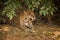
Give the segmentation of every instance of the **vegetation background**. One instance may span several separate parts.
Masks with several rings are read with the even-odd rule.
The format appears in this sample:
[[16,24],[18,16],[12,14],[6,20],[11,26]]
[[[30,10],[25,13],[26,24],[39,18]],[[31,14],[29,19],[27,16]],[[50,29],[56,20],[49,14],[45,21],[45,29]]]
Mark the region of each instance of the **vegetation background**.
[[[55,5],[54,0],[1,0],[0,3],[1,7],[0,5],[1,9],[0,7],[1,11],[0,14],[2,15],[0,16],[5,16],[9,18],[11,20],[15,15],[16,17],[16,11],[15,13],[16,9],[18,9],[19,7],[20,10],[25,9],[23,10],[28,9],[29,9],[33,11],[37,12],[37,14],[45,16],[49,16],[47,15],[53,16],[54,12],[56,12],[57,8]],[[38,11],[35,11],[36,10]],[[50,18],[49,17],[49,19],[50,19]]]
[[[0,0],[0,40],[60,40],[60,0]],[[19,19],[17,18],[18,20],[16,20],[16,17],[18,17],[18,15],[16,15],[25,10],[30,10],[34,12],[36,18],[34,22],[35,22],[35,32],[33,32],[31,33],[31,32],[26,32],[20,29],[18,29],[18,27],[15,27],[17,25],[20,26],[17,24],[15,22],[18,22]],[[13,24],[14,26],[12,26]],[[21,15],[21,14],[20,14]],[[14,19],[15,18],[15,19]],[[16,21],[15,20],[16,20]],[[14,22],[15,21],[15,22]],[[25,28],[24,29],[25,29]]]

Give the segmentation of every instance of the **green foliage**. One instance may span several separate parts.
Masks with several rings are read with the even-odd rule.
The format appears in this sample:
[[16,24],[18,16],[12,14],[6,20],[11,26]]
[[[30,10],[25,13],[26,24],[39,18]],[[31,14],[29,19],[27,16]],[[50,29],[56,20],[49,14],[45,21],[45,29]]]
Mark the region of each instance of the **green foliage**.
[[[40,12],[39,12],[42,15],[50,14],[53,15],[53,12],[55,12],[55,5],[54,5],[53,0],[42,0],[42,3],[43,5],[42,5],[42,7],[40,8]],[[44,4],[43,4],[44,3]]]
[[36,7],[37,9],[40,4],[40,1],[38,0],[24,0],[29,9],[33,10],[34,11]]
[[[6,15],[10,20],[15,16],[16,16],[15,13],[16,8],[19,7],[20,9],[20,6],[23,10],[22,5],[22,3],[23,1],[25,4],[23,5],[26,5],[29,10],[30,8],[33,12],[36,8],[41,9],[39,11],[40,15],[44,15],[45,16],[50,14],[53,15],[53,13],[55,10],[55,6],[53,2],[53,0],[6,0],[8,1],[4,2],[4,5],[6,5],[4,9],[3,7],[2,15]],[[22,2],[21,2],[21,1],[22,1]]]
[[15,13],[15,9],[18,7],[20,7],[20,5],[19,1],[15,0],[9,0],[3,4],[6,5],[6,6],[3,11],[2,14],[3,15],[5,15],[11,20],[15,15],[16,17]]
[[53,15],[53,13],[55,10],[55,6],[53,2],[53,0],[25,0],[26,4],[27,4],[28,8],[34,11],[36,9],[34,8],[39,8],[40,9],[39,13],[41,14],[39,15],[43,15],[46,16],[44,15],[49,14]]

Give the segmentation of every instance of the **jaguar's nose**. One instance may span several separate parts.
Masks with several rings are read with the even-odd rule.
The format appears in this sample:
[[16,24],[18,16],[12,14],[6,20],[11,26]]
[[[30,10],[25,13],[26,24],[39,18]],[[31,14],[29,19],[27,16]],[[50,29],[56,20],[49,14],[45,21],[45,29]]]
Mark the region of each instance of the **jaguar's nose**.
[[26,22],[25,26],[30,29],[32,28],[32,25],[31,25],[27,23]]

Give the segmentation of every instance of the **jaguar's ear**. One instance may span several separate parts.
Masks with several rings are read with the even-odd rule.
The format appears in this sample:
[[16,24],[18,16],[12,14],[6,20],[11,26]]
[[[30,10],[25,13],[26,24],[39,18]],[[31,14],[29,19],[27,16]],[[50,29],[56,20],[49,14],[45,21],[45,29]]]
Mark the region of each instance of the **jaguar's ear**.
[[23,12],[25,13],[25,9]]

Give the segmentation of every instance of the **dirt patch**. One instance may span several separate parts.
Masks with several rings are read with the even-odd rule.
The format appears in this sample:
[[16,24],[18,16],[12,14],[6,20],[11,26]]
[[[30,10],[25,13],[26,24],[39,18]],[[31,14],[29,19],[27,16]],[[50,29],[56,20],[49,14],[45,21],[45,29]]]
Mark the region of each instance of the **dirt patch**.
[[0,25],[0,40],[60,40],[60,26],[52,25],[43,25],[35,26],[36,28],[35,27],[35,32],[32,32],[24,31],[16,27],[9,25],[5,25],[7,24],[3,25]]

